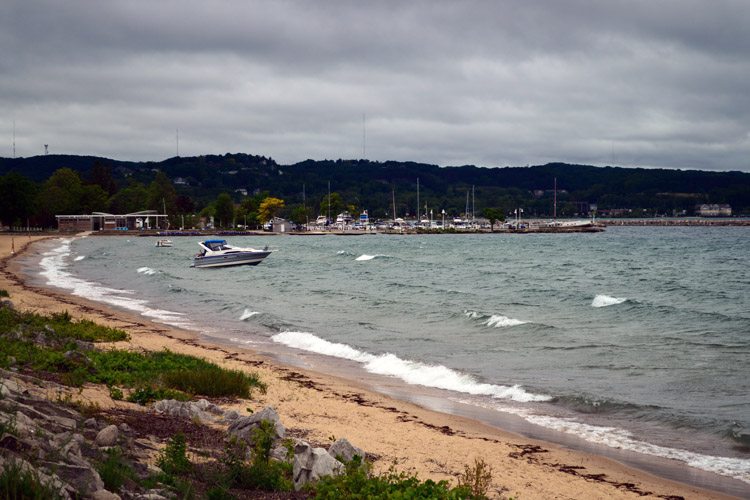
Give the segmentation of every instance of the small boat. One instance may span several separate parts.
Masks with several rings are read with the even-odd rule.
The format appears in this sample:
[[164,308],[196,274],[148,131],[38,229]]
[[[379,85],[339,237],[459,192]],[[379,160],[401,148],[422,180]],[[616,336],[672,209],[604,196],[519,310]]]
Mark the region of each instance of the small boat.
[[228,245],[226,240],[209,240],[197,243],[203,250],[195,256],[194,261],[191,267],[220,267],[240,265],[257,265],[271,253],[266,246],[263,250],[259,250],[251,248],[244,248]]
[[173,246],[173,242],[171,240],[167,239],[162,239],[157,241],[155,245],[157,247],[171,247]]

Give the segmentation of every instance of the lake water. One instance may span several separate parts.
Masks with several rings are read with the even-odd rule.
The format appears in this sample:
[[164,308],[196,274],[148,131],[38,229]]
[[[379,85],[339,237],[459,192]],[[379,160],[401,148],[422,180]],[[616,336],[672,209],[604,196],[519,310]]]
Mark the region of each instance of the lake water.
[[190,269],[199,237],[177,237],[172,248],[155,248],[155,238],[127,237],[66,239],[44,244],[44,257],[33,272],[41,283],[142,314],[161,322],[200,332],[205,337],[315,364],[315,369],[359,373],[375,386],[399,387],[394,394],[426,394],[437,408],[472,407],[485,414],[514,415],[535,428],[607,448],[678,461],[696,469],[735,479],[741,491],[750,481],[750,230],[739,227],[613,227],[597,234],[517,234],[227,237],[231,245],[261,247],[268,244],[273,252],[260,266],[217,269]]

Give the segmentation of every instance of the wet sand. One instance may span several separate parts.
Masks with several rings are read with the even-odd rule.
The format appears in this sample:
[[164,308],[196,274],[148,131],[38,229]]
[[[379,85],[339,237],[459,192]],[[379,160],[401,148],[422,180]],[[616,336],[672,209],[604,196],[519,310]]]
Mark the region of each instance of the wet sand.
[[[385,471],[394,464],[398,470],[417,472],[421,479],[449,480],[453,485],[465,466],[481,458],[493,468],[491,498],[518,497],[522,499],[622,499],[647,498],[722,499],[748,497],[750,485],[717,477],[735,496],[707,491],[682,483],[660,478],[597,454],[571,450],[562,445],[527,438],[499,428],[512,428],[512,417],[500,422],[480,411],[452,408],[448,412],[428,396],[378,392],[343,376],[327,375],[288,364],[245,348],[202,341],[198,334],[151,322],[135,315],[56,290],[32,286],[23,279],[18,257],[33,252],[33,242],[44,237],[20,235],[0,235],[0,289],[7,290],[16,309],[44,314],[67,311],[76,319],[85,318],[128,331],[132,341],[114,344],[118,348],[153,351],[164,349],[203,357],[226,367],[257,372],[268,385],[268,392],[233,406],[242,413],[249,407],[256,411],[270,405],[277,409],[285,426],[315,445],[327,447],[331,437],[345,437],[373,456],[375,472]],[[685,481],[704,473],[675,463],[676,479]],[[99,394],[97,402],[102,405],[118,404]],[[10,255],[12,237],[16,254]]]

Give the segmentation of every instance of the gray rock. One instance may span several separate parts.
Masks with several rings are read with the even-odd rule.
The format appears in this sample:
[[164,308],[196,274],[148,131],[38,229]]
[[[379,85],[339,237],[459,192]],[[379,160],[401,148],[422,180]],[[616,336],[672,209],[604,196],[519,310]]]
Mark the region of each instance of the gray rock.
[[0,307],[4,307],[12,310],[14,309],[14,305],[12,301],[8,299],[1,299],[0,302]]
[[154,403],[153,408],[157,411],[170,415],[182,417],[188,419],[198,418],[199,420],[207,422],[216,422],[216,418],[211,415],[202,409],[201,406],[193,402],[182,402],[175,400],[162,400]]
[[97,435],[95,441],[96,445],[100,447],[110,447],[116,445],[119,437],[119,431],[116,425],[109,425],[100,431]]
[[342,438],[335,441],[328,450],[329,454],[334,458],[341,457],[345,463],[350,462],[356,454],[361,457],[363,464],[366,457],[365,452],[361,449],[352,445],[346,438]]
[[77,491],[84,492],[90,494],[95,492],[104,488],[104,483],[96,470],[89,466],[84,467],[62,463],[58,463],[54,465],[55,472],[60,476]]
[[240,413],[235,410],[231,410],[224,413],[223,418],[225,422],[231,422],[236,420],[240,418],[241,417]]
[[270,457],[272,459],[283,463],[287,463],[293,461],[293,457],[288,457],[288,451],[287,447],[279,445],[281,446],[277,446],[271,450]]
[[92,500],[121,500],[120,496],[116,494],[103,489],[97,491],[91,495]]
[[84,427],[88,429],[97,429],[99,426],[95,418],[92,417],[84,421]]
[[293,478],[295,490],[299,491],[306,483],[316,481],[325,476],[339,475],[344,469],[343,464],[334,458],[323,448],[314,448],[308,443],[304,441],[299,441],[295,447],[295,456],[293,468]]
[[286,428],[280,423],[278,414],[273,407],[266,407],[261,411],[248,416],[241,417],[231,423],[227,430],[227,440],[234,438],[245,441],[249,446],[253,446],[254,442],[253,431],[260,426],[261,422],[265,420],[273,423],[275,429],[274,442],[284,437],[286,433]]

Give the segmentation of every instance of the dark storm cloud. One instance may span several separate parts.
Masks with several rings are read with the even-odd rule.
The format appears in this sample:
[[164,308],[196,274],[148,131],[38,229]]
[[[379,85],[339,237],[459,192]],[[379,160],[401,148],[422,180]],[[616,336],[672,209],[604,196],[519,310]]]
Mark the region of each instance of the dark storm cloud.
[[558,161],[652,167],[750,170],[750,104],[746,89],[750,66],[750,3],[730,1],[691,1],[321,2],[293,1],[243,2],[40,2],[11,0],[0,6],[0,36],[4,57],[0,59],[0,109],[2,113],[0,155],[11,156],[11,127],[15,119],[18,156],[40,155],[46,142],[55,153],[96,154],[122,159],[159,160],[176,154],[178,127],[180,155],[243,152],[271,156],[284,164],[307,159],[359,157],[487,166],[520,165]]

